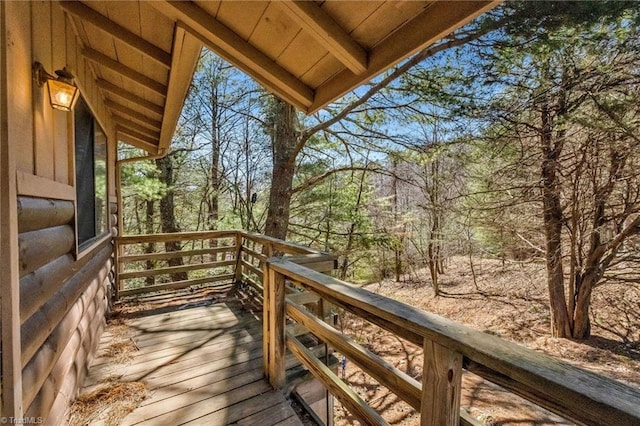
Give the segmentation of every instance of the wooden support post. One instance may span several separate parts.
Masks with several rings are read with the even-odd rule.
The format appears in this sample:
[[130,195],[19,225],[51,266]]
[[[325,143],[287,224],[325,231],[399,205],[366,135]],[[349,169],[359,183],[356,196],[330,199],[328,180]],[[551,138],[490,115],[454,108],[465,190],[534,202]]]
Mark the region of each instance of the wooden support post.
[[[15,65],[8,58],[15,56],[15,51],[21,48],[20,42],[9,42],[7,35],[18,29],[21,21],[10,20],[6,18],[29,15],[29,6],[1,2],[0,7],[0,124],[0,179],[0,312],[2,353],[0,358],[2,373],[0,414],[4,418],[14,418],[19,419],[23,417],[22,393],[22,382],[19,283],[18,219],[17,214],[16,165],[19,143],[32,143],[21,133],[15,120],[20,120],[19,113],[10,101],[17,92],[29,95],[30,91],[26,84],[19,87],[8,85],[8,71]],[[18,31],[17,41],[24,32]],[[27,81],[24,77],[15,81]]]
[[270,384],[275,388],[279,388],[284,385],[286,369],[285,362],[285,277],[267,266],[268,276],[267,275],[268,289],[269,305],[268,320],[269,337],[268,358],[268,376]]
[[236,249],[235,254],[236,258],[235,269],[235,277],[234,279],[235,283],[240,283],[242,280],[243,265],[242,264],[242,252],[243,236],[241,232],[237,232],[235,238]]
[[425,338],[424,343],[424,357],[421,411],[421,426],[458,426],[460,413],[461,378],[462,372],[462,355]]
[[270,268],[268,263],[266,261],[263,265],[262,281],[263,289],[263,315],[262,320],[263,324],[263,370],[266,377],[269,377],[269,349],[270,345],[269,310],[270,293],[271,281],[269,275]]
[[124,272],[124,265],[119,261],[120,257],[124,255],[123,249],[121,243],[119,243],[118,238],[124,235],[124,223],[122,189],[122,163],[116,159],[115,163],[115,184],[117,221],[116,226],[118,231],[117,235],[114,239],[115,264],[114,268],[115,276],[115,290],[114,299],[117,301],[120,297],[121,283],[120,274]]

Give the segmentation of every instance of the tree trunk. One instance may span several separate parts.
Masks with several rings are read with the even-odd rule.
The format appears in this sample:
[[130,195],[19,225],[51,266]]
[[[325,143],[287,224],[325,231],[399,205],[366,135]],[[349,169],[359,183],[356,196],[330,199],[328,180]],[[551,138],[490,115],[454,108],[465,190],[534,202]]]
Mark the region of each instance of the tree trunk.
[[547,277],[551,314],[551,330],[554,337],[568,338],[572,336],[571,329],[571,321],[567,310],[564,286],[564,279],[562,257],[562,246],[561,237],[563,217],[557,178],[558,159],[562,151],[562,141],[553,141],[550,112],[546,105],[541,109],[542,127],[540,135],[540,143],[543,156],[541,174],[543,185],[542,189],[543,207],[543,217],[546,245],[546,259]]
[[[350,225],[347,237],[345,252],[342,263],[340,267],[339,277],[342,281],[346,279],[349,265],[349,256],[353,248],[354,240],[354,236],[356,229],[357,225],[355,219]],[[364,186],[366,173],[367,172],[363,171],[360,178],[356,203],[354,207],[353,213],[354,219],[359,213],[362,200],[362,196],[364,191]]]
[[[219,176],[220,158],[220,145],[218,115],[218,105],[217,92],[216,87],[212,88],[211,100],[211,155],[210,178],[210,196],[208,202],[208,217],[207,222],[209,230],[217,230],[219,217],[219,204],[220,182]],[[208,247],[213,248],[217,247],[217,239],[210,239]],[[217,261],[217,254],[213,253],[211,256],[211,261]]]
[[[165,195],[160,201],[160,210],[161,228],[163,233],[176,233],[180,232],[175,219],[173,187],[174,183],[173,166],[172,157],[169,155],[156,161],[156,164],[160,171],[159,179],[166,184],[168,189]],[[165,242],[165,251],[181,251],[181,243],[178,241]],[[171,274],[172,281],[178,281],[187,280],[188,276],[187,271]],[[169,266],[183,266],[183,261],[181,257],[177,257],[166,260]]]
[[589,337],[591,329],[589,313],[592,289],[599,278],[592,276],[593,272],[586,276],[582,276],[581,279],[577,280],[574,317],[573,326],[572,337],[576,339],[585,339]]
[[279,99],[275,99],[272,112],[274,117],[272,133],[273,167],[268,209],[265,228],[265,235],[284,240],[286,239],[289,222],[290,206],[292,195],[292,188],[295,169],[295,153],[297,139],[296,126],[296,115],[294,107]]

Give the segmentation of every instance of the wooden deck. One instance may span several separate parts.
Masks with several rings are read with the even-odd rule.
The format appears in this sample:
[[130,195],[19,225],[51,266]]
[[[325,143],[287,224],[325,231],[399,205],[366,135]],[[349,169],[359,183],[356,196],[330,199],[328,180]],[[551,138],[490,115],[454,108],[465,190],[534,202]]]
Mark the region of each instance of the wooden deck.
[[[121,425],[230,425],[297,425],[302,424],[281,392],[272,388],[263,378],[262,361],[262,327],[257,314],[253,313],[236,300],[218,302],[214,299],[196,301],[180,300],[178,296],[170,296],[174,306],[158,308],[157,303],[146,305],[150,310],[121,316],[108,327],[102,338],[96,359],[92,363],[83,392],[89,392],[100,383],[116,379],[120,382],[141,382],[148,388],[148,395],[137,408],[126,416]],[[125,354],[117,354],[125,348]]]

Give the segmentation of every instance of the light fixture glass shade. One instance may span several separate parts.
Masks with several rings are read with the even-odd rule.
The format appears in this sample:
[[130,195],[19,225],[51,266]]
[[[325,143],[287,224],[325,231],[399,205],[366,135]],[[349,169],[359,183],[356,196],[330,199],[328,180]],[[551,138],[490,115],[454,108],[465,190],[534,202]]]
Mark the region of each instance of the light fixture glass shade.
[[72,110],[79,95],[79,91],[77,87],[64,81],[51,79],[47,79],[46,83],[47,83],[50,99],[51,106],[56,109],[68,112]]

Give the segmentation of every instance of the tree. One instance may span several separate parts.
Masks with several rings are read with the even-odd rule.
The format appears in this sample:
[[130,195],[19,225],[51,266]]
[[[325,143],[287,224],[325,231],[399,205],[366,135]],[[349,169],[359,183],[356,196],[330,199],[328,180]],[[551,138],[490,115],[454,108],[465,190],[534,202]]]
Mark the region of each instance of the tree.
[[589,306],[592,292],[614,261],[624,241],[640,231],[637,215],[640,210],[638,174],[630,165],[638,161],[638,67],[640,60],[638,53],[639,32],[629,19],[630,15],[624,14],[604,20],[570,21],[571,26],[560,24],[533,38],[530,29],[511,35],[496,46],[485,79],[499,94],[485,111],[499,128],[500,140],[521,148],[520,159],[534,154],[539,180],[522,188],[538,188],[539,198],[529,198],[541,210],[540,221],[545,238],[545,256],[553,336],[585,338],[590,334]]

